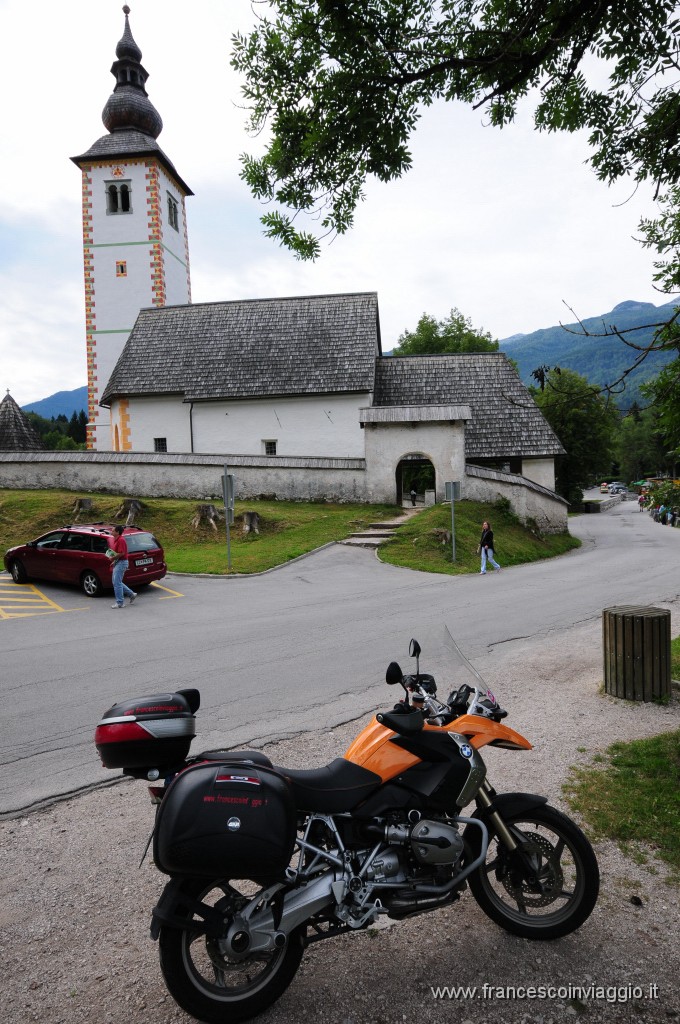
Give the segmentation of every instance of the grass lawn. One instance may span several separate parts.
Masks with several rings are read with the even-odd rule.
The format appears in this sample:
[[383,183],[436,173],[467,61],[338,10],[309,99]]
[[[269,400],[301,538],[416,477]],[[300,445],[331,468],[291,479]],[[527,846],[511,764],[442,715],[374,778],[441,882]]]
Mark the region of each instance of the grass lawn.
[[[455,505],[456,563],[451,562],[451,542],[443,544],[433,530],[451,530],[451,506],[440,505],[425,509],[402,527],[393,539],[379,549],[380,560],[419,570],[452,574],[478,572],[480,563],[476,551],[483,519],[490,519],[497,544],[497,560],[505,567],[562,554],[580,543],[568,534],[542,536],[519,523],[504,501],[492,506],[463,500]],[[390,505],[338,504],[272,501],[236,502],[236,520],[231,529],[232,573],[254,573],[268,569],[328,543],[340,540],[371,523],[396,518],[402,510]],[[164,547],[170,571],[223,574],[227,572],[226,532],[223,522],[216,531],[207,525],[194,529],[191,524],[199,501],[148,497],[137,524],[156,534]],[[47,531],[72,522],[74,501],[80,495],[66,490],[0,490],[0,551],[34,538]],[[114,521],[123,500],[121,495],[93,494],[93,509],[81,521]],[[260,514],[260,535],[242,533],[242,515],[252,509]]]
[[[236,520],[231,529],[232,573],[254,573],[273,567],[330,542],[339,540],[372,522],[393,518],[401,511],[394,506],[382,505],[250,501],[236,503]],[[224,522],[215,530],[205,525],[196,530],[190,525],[198,505],[198,500],[159,498],[141,498],[146,506],[136,523],[157,535],[165,550],[167,565],[172,572],[227,573],[226,533]],[[0,553],[11,546],[32,539],[49,530],[73,522],[72,511],[76,497],[84,495],[61,490],[0,490]],[[112,521],[123,500],[120,495],[92,494],[93,510],[79,518],[81,522]],[[250,509],[260,514],[260,534],[243,535],[241,516]]]
[[493,530],[496,549],[495,558],[503,568],[562,554],[580,546],[580,541],[568,534],[543,535],[522,525],[503,501],[492,505],[463,500],[456,503],[454,508],[456,561],[452,562],[452,546],[450,541],[444,544],[434,530],[451,530],[451,505],[437,505],[425,510],[399,529],[395,537],[379,549],[379,558],[385,562],[426,571],[451,574],[479,572],[480,562],[476,549],[480,539],[482,521],[488,520]]
[[649,848],[671,868],[671,880],[680,883],[680,730],[647,739],[616,743],[609,747],[605,756],[596,757],[596,764],[572,769],[572,778],[564,788],[570,805],[581,814],[595,836],[614,839],[640,862],[647,862]]
[[680,636],[671,641],[671,678],[680,682]]

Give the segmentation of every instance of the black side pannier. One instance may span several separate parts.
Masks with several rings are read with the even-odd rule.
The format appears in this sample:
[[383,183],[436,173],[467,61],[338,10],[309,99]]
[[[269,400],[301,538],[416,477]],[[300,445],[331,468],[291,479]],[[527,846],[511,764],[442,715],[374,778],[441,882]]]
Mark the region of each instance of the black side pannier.
[[243,762],[201,763],[182,771],[171,784],[159,808],[154,835],[154,859],[158,868],[167,874],[206,877],[247,878],[259,881],[273,881],[284,872],[292,856],[296,835],[296,812],[291,789],[287,780],[269,767]]

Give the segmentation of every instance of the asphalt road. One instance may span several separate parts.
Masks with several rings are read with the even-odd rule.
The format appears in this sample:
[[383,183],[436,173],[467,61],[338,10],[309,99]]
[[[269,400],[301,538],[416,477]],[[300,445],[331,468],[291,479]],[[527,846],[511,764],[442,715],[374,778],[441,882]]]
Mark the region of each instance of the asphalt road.
[[[72,589],[44,584],[37,589],[54,603],[38,614],[0,620],[0,815],[17,812],[115,777],[100,766],[92,740],[94,727],[106,708],[126,697],[197,685],[203,694],[196,747],[239,746],[339,724],[391,700],[383,682],[386,665],[396,657],[406,669],[409,638],[416,635],[424,649],[421,668],[444,677],[446,653],[440,641],[445,625],[481,673],[492,658],[495,669],[519,638],[549,644],[552,633],[600,616],[603,608],[620,604],[670,603],[680,594],[680,530],[657,525],[630,500],[608,512],[571,519],[570,530],[584,541],[581,549],[561,558],[505,570],[500,575],[449,577],[426,574],[381,564],[370,550],[335,545],[261,577],[214,579],[172,576],[143,593],[133,607],[113,612],[110,597],[90,601]],[[498,536],[499,558],[502,565],[502,536]]]

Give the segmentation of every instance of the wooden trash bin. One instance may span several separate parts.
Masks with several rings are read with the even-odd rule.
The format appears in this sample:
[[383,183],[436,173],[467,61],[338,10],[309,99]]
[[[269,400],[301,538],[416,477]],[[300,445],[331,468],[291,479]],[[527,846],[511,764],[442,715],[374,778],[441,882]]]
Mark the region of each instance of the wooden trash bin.
[[671,620],[670,611],[661,608],[631,605],[623,605],[603,609],[603,620],[604,686],[606,693],[623,699],[647,702],[671,697],[670,651],[671,637]]

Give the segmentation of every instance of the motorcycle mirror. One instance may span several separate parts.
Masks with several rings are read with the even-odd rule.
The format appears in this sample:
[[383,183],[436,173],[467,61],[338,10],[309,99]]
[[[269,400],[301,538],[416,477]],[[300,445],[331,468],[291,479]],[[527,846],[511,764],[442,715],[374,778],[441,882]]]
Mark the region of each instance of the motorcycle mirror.
[[411,639],[409,647],[409,652],[410,656],[416,658],[416,680],[419,676],[419,656],[421,652],[421,648],[417,640]]
[[386,671],[386,683],[389,685],[393,685],[402,683],[403,675],[401,668],[396,662],[391,662]]

